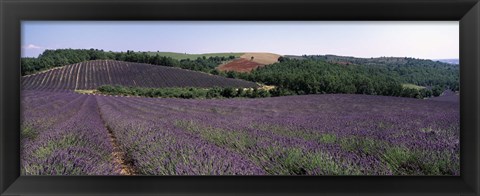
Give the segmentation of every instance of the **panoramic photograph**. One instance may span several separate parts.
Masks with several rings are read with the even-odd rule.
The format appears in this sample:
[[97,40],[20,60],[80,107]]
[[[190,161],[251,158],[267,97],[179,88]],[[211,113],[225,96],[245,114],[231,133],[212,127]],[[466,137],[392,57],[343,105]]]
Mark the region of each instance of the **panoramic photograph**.
[[459,21],[372,22],[320,21],[26,21],[21,22],[21,102],[20,167],[21,175],[32,176],[138,175],[155,176],[197,175],[222,176],[228,175],[335,176],[460,176],[460,104]]

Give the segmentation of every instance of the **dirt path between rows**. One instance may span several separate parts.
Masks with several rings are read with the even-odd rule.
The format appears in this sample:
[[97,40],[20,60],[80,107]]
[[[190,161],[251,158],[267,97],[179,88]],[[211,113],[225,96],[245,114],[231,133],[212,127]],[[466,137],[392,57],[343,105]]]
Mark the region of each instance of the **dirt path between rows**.
[[105,121],[98,105],[98,101],[96,99],[97,103],[97,107],[99,115],[107,131],[107,134],[109,138],[109,140],[113,148],[112,155],[113,160],[112,160],[114,164],[117,169],[116,173],[120,174],[121,175],[137,175],[138,173],[133,164],[131,159],[130,158],[126,156],[126,153],[122,151],[119,144],[117,139],[112,130],[108,126]]
[[133,165],[125,155],[125,154],[121,149],[118,144],[118,142],[115,136],[111,130],[107,127],[109,139],[113,147],[112,158],[113,156],[113,161],[116,166],[119,170],[120,175],[136,175],[137,173]]

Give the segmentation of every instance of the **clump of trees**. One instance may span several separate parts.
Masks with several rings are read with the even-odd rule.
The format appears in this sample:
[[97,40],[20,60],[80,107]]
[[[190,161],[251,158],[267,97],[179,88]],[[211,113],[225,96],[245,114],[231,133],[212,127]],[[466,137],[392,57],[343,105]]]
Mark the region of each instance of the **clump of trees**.
[[105,85],[97,88],[97,91],[102,94],[113,95],[133,96],[152,97],[173,98],[196,99],[203,99],[226,98],[258,98],[269,97],[272,95],[269,91],[257,88],[231,88],[233,87],[222,88],[218,87],[210,88],[178,87],[164,88],[150,88],[132,87]]

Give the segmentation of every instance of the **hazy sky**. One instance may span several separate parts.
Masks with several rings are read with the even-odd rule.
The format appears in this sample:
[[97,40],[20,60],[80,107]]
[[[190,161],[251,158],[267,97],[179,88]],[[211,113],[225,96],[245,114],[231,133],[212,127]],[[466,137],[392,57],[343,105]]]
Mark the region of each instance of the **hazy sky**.
[[115,51],[133,50],[138,51],[162,51],[188,53],[237,52],[270,52],[284,55],[289,54],[295,55],[310,54],[331,54],[347,56],[366,57],[393,56],[432,59],[459,58],[459,22],[455,21],[443,22],[317,22],[212,22],[174,21],[138,22],[115,21],[62,22],[56,21],[22,21],[22,56],[35,57],[46,49],[72,48],[79,49],[87,49],[91,48]]

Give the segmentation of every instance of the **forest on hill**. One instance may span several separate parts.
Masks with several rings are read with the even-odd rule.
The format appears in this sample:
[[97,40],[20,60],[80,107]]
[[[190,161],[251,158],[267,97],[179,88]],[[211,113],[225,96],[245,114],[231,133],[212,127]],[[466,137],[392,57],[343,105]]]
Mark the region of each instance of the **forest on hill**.
[[287,56],[286,59],[309,60],[318,60],[340,65],[360,66],[360,69],[367,69],[374,72],[381,72],[389,77],[394,78],[404,83],[409,83],[424,86],[432,86],[439,85],[454,90],[459,90],[459,66],[455,64],[452,64],[436,61],[404,57],[391,57],[369,58],[360,58],[343,56],[329,55],[304,55],[302,56]]
[[281,62],[265,66],[257,69],[250,73],[234,73],[230,72],[226,75],[236,78],[277,86],[272,95],[313,94],[326,94],[336,93],[359,94],[397,96],[405,97],[422,98],[434,96],[439,96],[447,86],[441,83],[437,83],[430,88],[416,89],[418,88],[406,88],[402,85],[405,81],[394,73],[384,69],[365,66],[350,66],[328,63],[329,62],[310,59],[305,60],[289,59],[282,59]]

